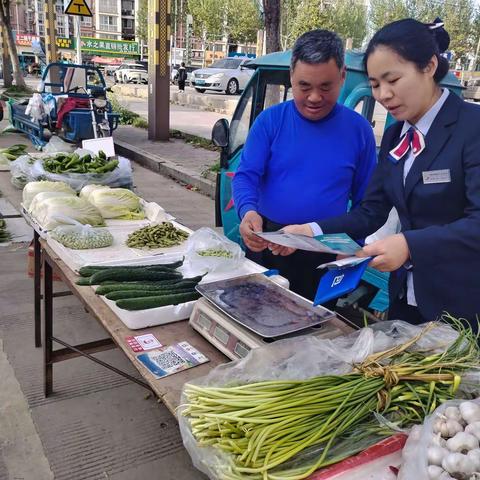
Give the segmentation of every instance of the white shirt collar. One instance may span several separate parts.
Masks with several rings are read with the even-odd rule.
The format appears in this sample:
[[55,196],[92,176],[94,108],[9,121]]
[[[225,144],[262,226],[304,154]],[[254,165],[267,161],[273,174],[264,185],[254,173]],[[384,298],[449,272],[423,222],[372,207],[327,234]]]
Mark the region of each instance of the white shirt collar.
[[425,138],[432,124],[440,110],[444,104],[450,93],[448,88],[444,88],[442,94],[432,107],[423,115],[416,125],[411,125],[408,121],[404,121],[403,128],[402,126],[401,136],[403,136],[408,130],[412,126],[418,130],[422,133]]

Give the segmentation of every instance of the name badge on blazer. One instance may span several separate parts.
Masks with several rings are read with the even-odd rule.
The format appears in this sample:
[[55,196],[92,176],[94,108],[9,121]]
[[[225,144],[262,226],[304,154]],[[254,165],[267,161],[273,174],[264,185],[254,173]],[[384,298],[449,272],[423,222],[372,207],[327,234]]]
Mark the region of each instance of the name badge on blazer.
[[450,183],[451,181],[450,169],[441,169],[443,170],[438,170],[426,171],[422,172],[423,180],[423,184],[427,184]]

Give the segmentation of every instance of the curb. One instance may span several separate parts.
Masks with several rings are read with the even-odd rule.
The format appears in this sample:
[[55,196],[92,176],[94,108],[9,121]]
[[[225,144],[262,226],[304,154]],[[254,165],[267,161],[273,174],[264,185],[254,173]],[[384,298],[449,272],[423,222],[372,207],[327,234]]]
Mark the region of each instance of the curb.
[[[237,105],[239,97],[236,97],[232,99],[223,99],[212,97],[205,95],[192,93],[188,92],[180,94],[175,91],[170,91],[170,103],[194,108],[200,110],[208,111],[228,115],[232,115]],[[148,99],[148,91],[144,86],[126,85],[115,85],[113,88],[114,93],[123,97]]]
[[137,146],[133,146],[125,142],[114,140],[116,152],[155,172],[174,179],[184,184],[191,185],[207,196],[213,199],[215,198],[215,182],[209,178],[205,178],[197,173],[177,165],[172,162],[152,153],[143,150]]

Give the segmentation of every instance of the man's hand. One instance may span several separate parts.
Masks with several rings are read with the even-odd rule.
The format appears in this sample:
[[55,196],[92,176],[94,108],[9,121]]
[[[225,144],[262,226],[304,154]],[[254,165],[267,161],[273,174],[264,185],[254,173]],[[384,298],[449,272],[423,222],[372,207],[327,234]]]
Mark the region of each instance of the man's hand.
[[264,250],[267,246],[267,242],[261,238],[254,234],[254,232],[259,232],[263,231],[263,218],[256,212],[250,209],[244,216],[240,225],[240,233],[244,242],[249,249],[254,252],[260,252]]
[[309,224],[302,224],[300,225],[289,225],[283,228],[282,230],[287,233],[298,234],[313,237],[313,232]]
[[[308,236],[313,237],[313,232],[308,224],[301,225],[290,225],[281,229],[286,233],[299,234]],[[296,249],[279,245],[277,244],[269,243],[268,247],[274,255],[286,256],[290,255],[296,251]]]
[[409,247],[403,234],[394,234],[366,246],[355,254],[360,257],[372,256],[376,257],[368,265],[382,272],[390,272],[396,270],[406,263],[410,257]]

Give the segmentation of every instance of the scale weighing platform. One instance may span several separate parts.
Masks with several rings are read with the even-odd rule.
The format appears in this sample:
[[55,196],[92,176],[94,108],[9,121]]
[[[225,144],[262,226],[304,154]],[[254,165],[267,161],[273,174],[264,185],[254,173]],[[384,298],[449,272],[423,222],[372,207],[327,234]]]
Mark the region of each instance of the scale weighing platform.
[[233,360],[245,357],[250,350],[277,340],[294,336],[309,334],[325,338],[331,338],[351,332],[352,328],[341,320],[332,312],[320,306],[315,307],[306,299],[275,283],[262,274],[253,274],[236,278],[198,285],[197,290],[204,296],[195,303],[190,319],[190,325],[229,358]]

